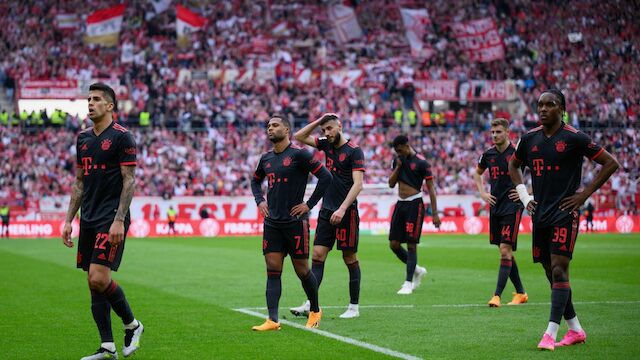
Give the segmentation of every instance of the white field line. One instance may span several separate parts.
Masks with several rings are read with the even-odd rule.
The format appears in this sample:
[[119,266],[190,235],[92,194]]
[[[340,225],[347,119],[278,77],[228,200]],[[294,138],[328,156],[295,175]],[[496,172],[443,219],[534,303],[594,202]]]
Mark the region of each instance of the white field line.
[[[360,347],[379,353],[397,358],[409,360],[421,360],[421,358],[372,344],[357,340],[352,338],[346,337],[322,330],[310,328],[307,328],[303,325],[293,322],[281,319],[279,323],[307,331],[346,343]],[[246,308],[232,310],[260,318],[265,318],[265,314],[260,313]]]
[[[620,304],[640,304],[640,301],[579,301],[577,302],[573,302],[574,305],[597,305]],[[430,305],[431,307],[444,308],[450,307],[453,308],[476,307],[488,307],[488,305],[483,303],[482,304],[477,303],[473,304],[438,304]],[[518,306],[548,306],[552,303],[548,302],[537,302],[535,303],[528,303],[517,305]]]
[[[414,305],[359,305],[359,309],[366,308],[413,308],[416,306]],[[347,305],[343,305],[341,306],[321,306],[322,309],[336,309],[345,308],[346,310]],[[243,308],[241,309],[252,310],[267,310],[267,308],[265,307],[246,307],[248,308]],[[280,307],[280,309],[287,309],[289,308],[284,307]]]

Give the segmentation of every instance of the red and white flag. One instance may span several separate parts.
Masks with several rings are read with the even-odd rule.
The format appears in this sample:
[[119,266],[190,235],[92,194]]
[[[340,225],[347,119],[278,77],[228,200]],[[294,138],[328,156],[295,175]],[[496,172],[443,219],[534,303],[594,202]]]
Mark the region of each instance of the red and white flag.
[[177,17],[176,26],[176,30],[179,46],[186,46],[189,42],[189,37],[191,33],[198,31],[204,27],[206,23],[206,19],[185,7],[180,5],[176,5],[176,11]]
[[404,26],[405,26],[405,34],[411,48],[412,57],[429,58],[436,52],[427,44],[424,44],[423,39],[424,36],[429,30],[431,23],[427,9],[411,9],[401,8],[400,10]]
[[481,19],[472,21],[465,23],[456,23],[452,24],[452,30],[461,50],[466,53],[471,61],[484,62],[488,62],[505,58],[504,42],[498,32],[495,21],[490,18],[483,18]]
[[85,43],[92,43],[107,46],[116,46],[118,43],[118,39],[121,28],[122,27],[123,17],[126,6],[124,3],[110,8],[98,10],[89,15],[87,19],[86,35],[84,39]]
[[346,43],[352,40],[361,38],[363,34],[362,30],[358,22],[354,9],[343,5],[330,6],[328,13],[330,21],[333,23],[334,29],[333,29],[336,41],[339,43]]
[[272,26],[272,32],[273,36],[280,37],[284,37],[289,35],[288,24],[288,22],[283,20],[278,22]]

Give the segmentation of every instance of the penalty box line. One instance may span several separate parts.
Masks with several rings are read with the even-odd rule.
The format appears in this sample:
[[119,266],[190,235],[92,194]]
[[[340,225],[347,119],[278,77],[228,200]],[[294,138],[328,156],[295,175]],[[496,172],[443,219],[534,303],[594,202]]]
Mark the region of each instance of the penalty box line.
[[[317,334],[329,338],[379,353],[393,357],[408,360],[422,360],[422,358],[407,354],[383,347],[362,341],[332,333],[327,331],[311,328],[307,328],[303,325],[286,320],[281,319],[280,323],[299,329]],[[265,309],[263,308],[241,308],[237,309],[232,309],[235,311],[263,319],[267,316],[251,309]],[[414,307],[410,305],[408,306],[367,306],[370,307]],[[322,308],[338,308],[338,306],[329,307],[325,306]],[[339,307],[343,308],[344,306]]]

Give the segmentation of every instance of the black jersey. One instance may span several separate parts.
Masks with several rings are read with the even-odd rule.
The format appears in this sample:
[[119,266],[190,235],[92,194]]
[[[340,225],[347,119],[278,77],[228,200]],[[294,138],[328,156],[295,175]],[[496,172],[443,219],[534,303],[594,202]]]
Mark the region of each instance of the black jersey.
[[[365,166],[364,155],[360,147],[350,140],[337,149],[326,140],[328,139],[324,138],[316,138],[316,147],[325,153],[326,159],[326,168],[330,171],[333,176],[332,182],[324,196],[322,208],[332,211],[336,211],[341,205],[354,183],[352,173],[354,171],[365,171]],[[353,204],[357,204],[356,200]]]
[[478,168],[482,170],[488,169],[489,173],[489,181],[491,188],[491,193],[496,199],[496,204],[490,208],[490,214],[498,216],[506,215],[514,213],[524,207],[520,201],[514,202],[508,198],[509,191],[515,188],[508,171],[508,163],[516,149],[511,143],[502,153],[494,146],[489,149],[482,154],[478,162]]
[[[113,121],[99,136],[95,134],[93,128],[89,128],[78,135],[76,147],[77,155],[77,167],[83,169],[83,191],[81,209],[81,222],[89,226],[100,226],[112,222],[119,206],[120,198],[123,187],[123,181],[120,166],[136,166],[136,145],[131,132]],[[130,220],[129,210],[127,211],[126,221]]]
[[517,146],[514,156],[530,168],[533,186],[533,195],[538,204],[533,218],[534,222],[542,226],[552,226],[569,221],[572,215],[569,210],[561,211],[559,206],[562,199],[575,194],[581,184],[583,156],[593,160],[605,150],[591,141],[591,137],[564,123],[550,138],[545,135],[542,126],[534,129],[522,136]]
[[[410,186],[420,192],[421,192],[423,181],[433,179],[430,165],[423,156],[419,154],[414,154],[416,155],[401,159],[402,165],[401,164],[398,180]],[[397,164],[397,158],[394,158],[392,168],[395,168]]]
[[256,203],[260,204],[264,199],[261,184],[264,178],[268,180],[267,202],[270,216],[264,220],[273,223],[286,223],[300,220],[289,213],[295,205],[302,203],[308,179],[308,174],[311,173],[317,176],[319,180],[315,190],[307,202],[311,209],[320,199],[331,182],[331,175],[322,165],[319,161],[315,160],[309,152],[301,148],[290,145],[283,151],[279,153],[270,151],[262,155],[252,178],[251,187]]

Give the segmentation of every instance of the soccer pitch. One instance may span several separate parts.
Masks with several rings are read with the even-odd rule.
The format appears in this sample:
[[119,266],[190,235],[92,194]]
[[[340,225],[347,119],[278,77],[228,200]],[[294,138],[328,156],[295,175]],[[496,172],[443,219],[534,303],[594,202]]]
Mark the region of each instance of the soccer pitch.
[[[348,302],[348,273],[337,250],[329,253],[319,299],[324,313],[319,331],[301,329],[306,320],[289,315],[288,308],[300,305],[306,297],[287,257],[284,270],[280,315],[283,325],[280,332],[255,333],[249,329],[263,321],[266,276],[260,237],[128,239],[122,265],[114,277],[122,285],[135,314],[146,326],[141,348],[133,357],[140,359],[334,359],[416,358],[431,359],[527,359],[532,358],[627,359],[640,358],[640,236],[579,234],[571,267],[571,281],[575,308],[588,336],[586,344],[556,349],[555,353],[541,353],[535,348],[548,322],[550,291],[541,266],[532,264],[530,234],[521,234],[516,257],[524,285],[529,295],[529,304],[491,308],[485,305],[494,291],[499,261],[497,248],[489,245],[487,236],[423,235],[418,255],[420,264],[429,270],[421,286],[410,296],[396,295],[404,279],[404,267],[389,249],[387,238],[380,236],[362,236],[359,250],[362,278],[360,318],[338,319]],[[0,359],[78,359],[99,347],[99,337],[90,312],[90,297],[84,272],[75,269],[76,249],[66,249],[59,240],[0,240]],[[123,331],[120,320],[113,314],[114,337],[121,356]],[[510,301],[513,287],[509,282],[503,296],[503,303]],[[563,321],[558,339],[567,331]]]

